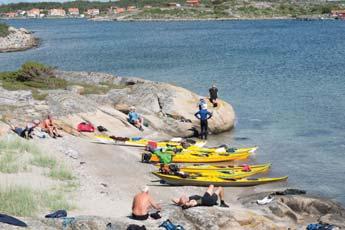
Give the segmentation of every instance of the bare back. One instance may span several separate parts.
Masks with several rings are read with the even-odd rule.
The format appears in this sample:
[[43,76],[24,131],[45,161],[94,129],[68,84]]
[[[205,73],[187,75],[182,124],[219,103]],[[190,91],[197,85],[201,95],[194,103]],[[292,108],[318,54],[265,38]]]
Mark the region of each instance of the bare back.
[[151,207],[151,198],[149,194],[145,192],[143,192],[136,195],[133,200],[132,211],[133,214],[138,215],[146,215]]

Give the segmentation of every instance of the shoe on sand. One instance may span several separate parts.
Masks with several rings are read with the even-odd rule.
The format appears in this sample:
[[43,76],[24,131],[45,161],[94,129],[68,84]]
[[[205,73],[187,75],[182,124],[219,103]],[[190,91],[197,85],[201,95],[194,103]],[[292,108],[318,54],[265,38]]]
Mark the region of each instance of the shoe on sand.
[[274,197],[272,196],[267,196],[265,197],[261,200],[257,200],[257,204],[261,205],[265,205],[271,202],[272,200],[273,202]]

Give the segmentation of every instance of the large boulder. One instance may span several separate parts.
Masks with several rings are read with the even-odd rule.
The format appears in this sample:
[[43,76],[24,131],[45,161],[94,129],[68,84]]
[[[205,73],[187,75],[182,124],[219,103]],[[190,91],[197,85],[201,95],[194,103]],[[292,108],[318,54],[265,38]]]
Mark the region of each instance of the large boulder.
[[345,209],[339,204],[331,200],[307,195],[274,195],[273,201],[265,205],[258,205],[255,200],[261,199],[273,192],[264,192],[242,197],[239,200],[245,208],[246,208],[260,212],[267,216],[270,216],[271,220],[282,222],[286,225],[303,229],[310,223],[316,223],[320,221],[336,226],[340,228],[345,228]]
[[[108,98],[115,104],[115,109],[119,105],[124,105],[135,106],[138,112],[142,114],[149,123],[155,129],[169,133],[172,135],[185,136],[190,136],[194,134],[194,129],[198,129],[199,125],[199,121],[193,116],[198,109],[197,105],[200,98],[198,95],[186,89],[168,84],[146,81],[144,82],[139,82],[129,87],[111,90],[108,94]],[[230,130],[234,125],[235,114],[231,105],[223,101],[219,100],[219,105],[214,109],[209,102],[209,110],[213,113],[213,117],[209,122],[209,131],[215,134]]]

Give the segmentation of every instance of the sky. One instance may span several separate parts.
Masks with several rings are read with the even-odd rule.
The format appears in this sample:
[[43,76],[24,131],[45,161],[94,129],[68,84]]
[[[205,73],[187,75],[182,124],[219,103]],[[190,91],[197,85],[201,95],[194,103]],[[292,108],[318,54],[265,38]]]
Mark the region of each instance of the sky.
[[[16,3],[21,2],[61,2],[74,1],[72,0],[0,0],[0,4]],[[99,1],[109,1],[107,0],[96,0]]]

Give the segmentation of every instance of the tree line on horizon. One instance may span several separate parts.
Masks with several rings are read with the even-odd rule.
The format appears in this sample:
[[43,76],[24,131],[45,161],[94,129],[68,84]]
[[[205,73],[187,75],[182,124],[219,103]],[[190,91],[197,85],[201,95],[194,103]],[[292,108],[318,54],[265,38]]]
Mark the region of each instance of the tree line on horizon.
[[[213,10],[214,14],[220,15],[220,17],[227,17],[229,10],[233,12],[248,16],[270,16],[274,15],[279,16],[290,15],[294,16],[305,15],[310,15],[329,14],[334,9],[345,9],[345,0],[333,1],[332,2],[324,0],[316,1],[305,0],[291,1],[288,2],[283,0],[267,0],[263,1],[259,0],[200,0],[203,6]],[[87,9],[96,8],[103,12],[107,12],[110,7],[123,7],[134,6],[138,8],[143,8],[146,4],[156,8],[161,7],[166,7],[170,2],[179,3],[183,6],[186,2],[186,0],[125,0],[104,2],[83,0],[75,0],[77,1],[65,2],[55,2],[13,3],[4,5],[0,5],[0,14],[10,12],[21,10],[25,10],[26,11],[35,8],[46,10],[57,8],[62,8],[66,10],[69,8],[79,8],[80,12],[85,12]],[[254,5],[259,3],[269,4],[273,5],[268,8],[256,8]],[[154,9],[149,12],[155,13]]]
[[[30,2],[14,3],[4,5],[0,5],[0,13],[2,13],[20,10],[24,10],[26,11],[35,8],[43,9],[47,10],[57,8],[62,8],[66,10],[69,8],[79,8],[80,11],[84,11],[91,8],[96,8],[101,10],[99,11],[105,11],[111,7],[122,7],[135,6],[139,8],[146,5],[157,6],[167,5],[172,0],[124,0],[111,2],[113,1],[105,2],[90,1],[76,0],[78,1],[64,2],[36,2],[28,3]],[[184,3],[186,0],[174,0],[174,2],[180,3]]]

